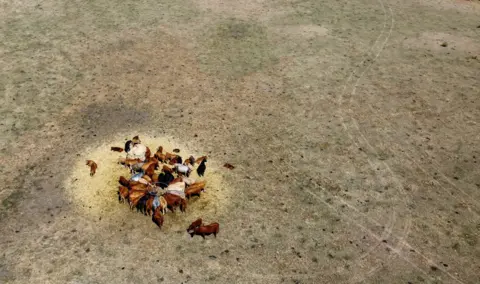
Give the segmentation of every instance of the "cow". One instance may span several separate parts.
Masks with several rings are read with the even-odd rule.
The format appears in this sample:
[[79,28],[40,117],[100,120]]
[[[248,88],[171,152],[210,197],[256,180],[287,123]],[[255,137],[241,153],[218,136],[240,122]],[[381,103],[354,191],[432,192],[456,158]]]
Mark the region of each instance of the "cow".
[[154,210],[153,207],[153,202],[155,198],[155,195],[149,195],[149,196],[146,202],[144,212],[145,210],[145,215],[149,215],[148,216],[152,215]]
[[166,156],[167,155],[163,154],[163,147],[161,146],[156,150],[158,151],[154,154],[154,158],[158,159],[159,161],[163,163],[165,160],[166,162]]
[[193,235],[198,235],[202,236],[203,239],[205,239],[205,235],[209,236],[207,235],[213,234],[215,237],[216,239],[216,236],[219,232],[219,223],[212,223],[208,225],[201,225],[188,231],[188,232],[191,236],[193,239]]
[[[160,196],[158,199],[158,203],[159,203],[157,207],[154,209],[160,208],[160,211],[163,213],[161,214],[166,214],[166,212],[168,204],[166,200],[163,196]],[[154,206],[156,206],[155,204],[154,202]]]
[[171,154],[173,153],[166,152],[165,157],[165,161],[170,161],[175,158],[178,156],[175,154]]
[[129,201],[131,211],[132,209],[137,206],[141,198],[147,194],[148,192],[148,191],[144,189],[142,190],[130,190],[128,199]]
[[175,212],[175,207],[180,207],[181,212],[185,212],[187,205],[185,200],[177,195],[169,193],[164,193],[163,196],[167,203],[167,208],[171,210],[173,212]]
[[[203,160],[207,159],[207,156],[202,156],[200,157],[195,160],[195,164],[200,164]],[[192,164],[194,164],[193,162]]]
[[166,188],[170,184],[173,179],[174,181],[174,177],[171,172],[168,172],[164,173],[160,173],[158,176],[156,184],[157,184],[162,188]]
[[188,200],[191,196],[197,195],[196,196],[200,197],[200,193],[205,190],[204,189],[203,187],[200,187],[192,185],[193,186],[188,187],[185,191],[185,196]]
[[198,219],[191,223],[189,227],[187,228],[187,232],[188,232],[202,225],[202,220],[203,219],[199,218]]
[[161,230],[162,224],[163,226],[164,219],[163,215],[162,215],[160,207],[157,207],[152,215],[152,220]]
[[146,208],[147,204],[146,204],[150,197],[151,196],[147,193],[139,199],[138,203],[136,205],[137,212],[140,212],[144,214],[145,215],[147,215],[146,210]]
[[123,186],[128,188],[129,186],[130,188],[130,183],[128,179],[123,176],[120,176],[119,181],[119,183]]
[[146,159],[150,159],[151,155],[151,150],[147,147],[146,146],[146,150],[145,157]]
[[118,195],[119,199],[119,203],[123,203],[127,200],[129,195],[129,191],[127,187],[123,186],[119,186]]
[[96,163],[92,160],[87,160],[86,163],[86,165],[90,167],[90,176],[93,176],[96,172],[97,167],[98,167]]
[[197,173],[200,177],[204,175],[206,169],[206,165],[205,164],[207,161],[206,157],[205,159],[203,159],[197,169]]
[[184,165],[179,163],[175,163],[174,166],[175,172],[180,175],[181,174],[186,176],[189,177],[191,170],[191,169],[188,165]]
[[162,172],[167,173],[173,173],[174,171],[172,168],[166,165],[163,165],[162,170]]

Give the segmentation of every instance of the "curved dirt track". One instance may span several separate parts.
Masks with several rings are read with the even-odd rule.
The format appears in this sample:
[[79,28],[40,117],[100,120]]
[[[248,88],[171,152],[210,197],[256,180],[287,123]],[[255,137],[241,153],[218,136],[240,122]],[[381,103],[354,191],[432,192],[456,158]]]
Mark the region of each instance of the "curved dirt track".
[[[469,283],[480,283],[480,133],[480,80],[480,2],[457,0],[399,1],[385,0],[335,1],[330,0],[220,1],[69,1],[47,0],[41,2],[15,1],[0,5],[0,88],[2,184],[0,191],[0,283]],[[161,231],[147,217],[131,212],[121,203],[107,211],[84,212],[77,210],[66,185],[76,171],[79,157],[87,157],[91,148],[110,143],[123,134],[170,137],[197,153],[208,155],[218,166],[209,167],[228,189],[229,201],[202,210],[199,201],[186,216],[168,213]],[[218,237],[190,237],[184,230],[197,215],[221,225]],[[221,167],[226,161],[236,166],[233,171]]]

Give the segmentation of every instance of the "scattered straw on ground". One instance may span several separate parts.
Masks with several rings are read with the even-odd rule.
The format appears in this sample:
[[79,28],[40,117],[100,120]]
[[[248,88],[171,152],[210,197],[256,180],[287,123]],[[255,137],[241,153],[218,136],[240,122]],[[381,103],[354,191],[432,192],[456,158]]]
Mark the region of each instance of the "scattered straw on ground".
[[[128,137],[135,136],[132,134],[119,136],[108,142],[92,146],[85,150],[83,155],[79,156],[70,175],[65,181],[66,192],[79,214],[85,214],[95,218],[102,217],[108,217],[129,210],[127,204],[119,204],[117,192],[119,184],[118,180],[121,175],[130,178],[129,170],[117,163],[118,158],[127,156],[125,152],[120,153],[111,151],[110,146],[123,147]],[[195,169],[190,176],[196,180],[207,180],[206,192],[202,193],[200,198],[194,197],[189,200],[187,211],[188,215],[215,215],[228,201],[228,191],[222,177],[221,169],[215,161],[209,157],[207,164],[207,170],[204,177],[199,178]],[[179,155],[185,159],[191,155],[198,157],[206,154],[191,152],[170,138],[154,138],[140,135],[141,142],[152,150],[152,155],[161,144],[165,151],[172,152],[175,147],[180,149]],[[95,161],[98,165],[97,172],[92,178],[89,174],[90,170],[86,163],[88,159]]]

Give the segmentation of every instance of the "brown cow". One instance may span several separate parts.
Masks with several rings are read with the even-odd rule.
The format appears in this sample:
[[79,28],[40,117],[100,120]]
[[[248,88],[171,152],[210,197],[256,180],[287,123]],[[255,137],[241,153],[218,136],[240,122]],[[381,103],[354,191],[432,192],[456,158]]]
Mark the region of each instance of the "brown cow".
[[163,146],[159,146],[157,149],[157,153],[158,153],[162,154],[163,152]]
[[187,206],[186,202],[187,201],[180,197],[180,196],[169,193],[164,193],[163,196],[167,203],[167,208],[171,210],[173,212],[175,212],[175,207],[180,207],[180,211],[183,212],[185,212]]
[[158,175],[156,174],[154,174],[152,178],[152,181],[155,185],[158,181]]
[[163,196],[161,196],[159,197],[160,205],[159,207],[163,214],[166,214],[166,209],[167,211],[168,204],[166,200]]
[[126,166],[126,167],[130,167],[136,164],[141,162],[141,160],[139,159],[129,159],[121,158],[118,160],[118,164],[119,163]]
[[145,179],[148,183],[152,183],[152,178],[151,177],[147,175],[143,175],[142,178]]
[[162,170],[164,172],[166,172],[173,173],[173,169],[166,165],[163,165]]
[[200,182],[196,182],[187,187],[185,191],[185,194],[188,200],[192,195],[196,195],[200,197],[200,192],[205,192],[205,189],[206,181],[202,181]]
[[200,197],[200,193],[205,190],[201,187],[189,186],[185,191],[185,195],[188,200],[191,196],[197,195],[196,196]]
[[130,181],[123,176],[120,176],[119,181],[120,184],[125,187],[130,187]]
[[153,202],[155,197],[154,195],[150,195],[150,196],[146,202],[145,207],[145,215],[151,216],[149,215],[153,214]]
[[170,165],[176,165],[174,164],[178,163],[178,157],[175,157],[171,159],[168,163]]
[[146,146],[146,150],[145,157],[146,159],[150,159],[151,155],[151,151],[148,146],[147,148]]
[[146,163],[142,166],[142,170],[146,173],[144,174],[148,176],[151,178],[153,178],[153,176],[155,173],[156,162],[152,161],[150,162]]
[[130,208],[132,211],[134,207],[135,208],[142,197],[146,195],[149,192],[146,190],[131,190],[129,193],[129,197],[128,197],[130,205]]
[[98,167],[96,163],[92,160],[87,160],[86,163],[86,165],[90,167],[90,176],[93,176],[96,172],[97,167]]
[[173,153],[166,152],[165,156],[165,160],[169,161],[177,157],[177,155],[175,154],[171,154]]
[[143,164],[141,168],[143,171],[147,171],[150,167],[157,168],[158,168],[158,160],[154,159],[154,160],[151,159],[150,161]]
[[[131,182],[130,190],[132,191],[135,190],[146,190],[148,186],[148,185],[141,183],[135,182]],[[133,185],[131,184],[136,183]]]
[[121,203],[126,201],[127,200],[129,195],[129,191],[127,187],[123,186],[119,186],[118,194],[119,198],[119,202]]
[[178,178],[174,178],[169,184],[180,183],[178,182],[183,182],[183,178],[181,177],[176,177]]
[[202,236],[203,239],[205,239],[205,235],[215,234],[214,235],[216,239],[216,234],[220,233],[219,232],[219,223],[212,223],[208,225],[202,225],[193,229],[192,229],[188,232],[193,238],[193,235],[198,235]]
[[202,220],[203,219],[199,218],[198,219],[191,223],[189,227],[187,228],[187,232],[188,232],[202,225]]
[[195,160],[196,165],[197,164],[200,164],[203,160],[207,158],[207,156],[202,156],[200,157]]
[[163,154],[163,148],[164,147],[160,146],[157,148],[157,152],[153,156],[161,162],[163,162],[167,159],[166,158],[165,154]]
[[148,160],[151,162],[154,162],[155,168],[155,170],[158,170],[159,168],[160,163],[158,159],[154,157],[152,157]]
[[162,224],[163,226],[164,218],[162,214],[161,215],[160,207],[157,207],[152,215],[152,220],[161,230]]

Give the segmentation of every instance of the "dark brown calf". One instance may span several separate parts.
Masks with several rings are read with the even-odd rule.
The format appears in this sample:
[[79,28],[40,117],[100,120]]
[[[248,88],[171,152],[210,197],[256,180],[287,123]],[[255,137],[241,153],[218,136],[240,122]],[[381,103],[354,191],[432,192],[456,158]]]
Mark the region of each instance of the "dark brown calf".
[[199,235],[203,237],[205,240],[205,235],[215,234],[214,235],[216,239],[216,234],[218,234],[219,230],[219,223],[211,223],[213,224],[206,225],[202,225],[191,230],[188,232],[193,238],[193,235]]

